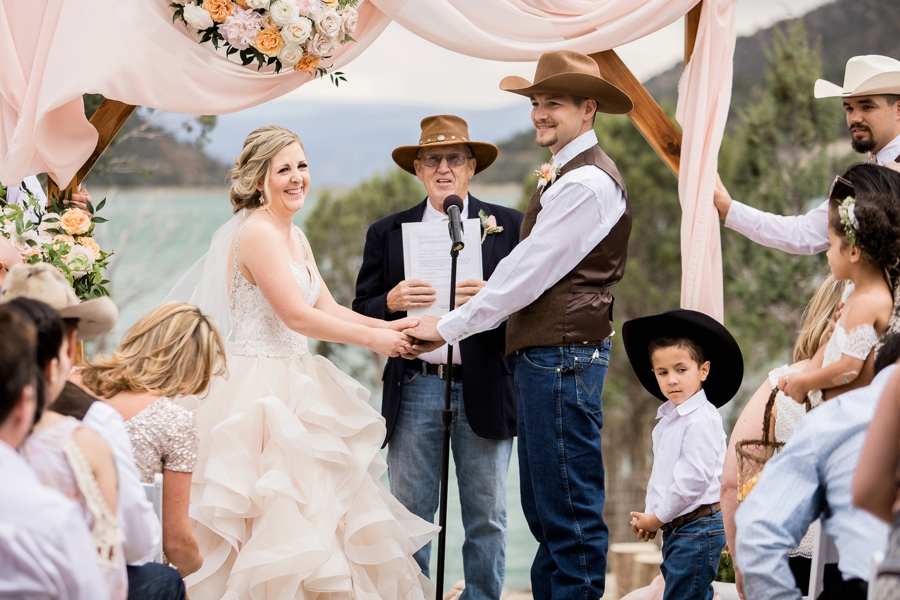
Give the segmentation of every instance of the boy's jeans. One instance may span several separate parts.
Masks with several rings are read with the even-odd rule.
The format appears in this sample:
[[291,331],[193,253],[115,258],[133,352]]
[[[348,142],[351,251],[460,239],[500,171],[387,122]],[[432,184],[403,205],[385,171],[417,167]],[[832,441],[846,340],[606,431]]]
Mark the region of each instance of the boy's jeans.
[[686,524],[673,530],[663,532],[663,562],[660,567],[665,583],[665,592],[662,600],[712,600],[714,593],[712,584],[717,573],[721,553],[725,543],[725,535],[721,511],[714,514]]

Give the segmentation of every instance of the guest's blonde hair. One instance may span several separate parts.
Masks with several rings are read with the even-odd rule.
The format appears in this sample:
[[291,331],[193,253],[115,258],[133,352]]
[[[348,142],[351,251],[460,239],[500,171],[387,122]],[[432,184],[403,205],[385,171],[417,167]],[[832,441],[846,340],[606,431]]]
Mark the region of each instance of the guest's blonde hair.
[[281,127],[269,125],[261,127],[250,133],[245,140],[242,151],[234,162],[235,166],[230,170],[230,197],[235,213],[245,208],[255,209],[266,205],[270,194],[261,192],[259,188],[261,184],[263,190],[268,191],[269,178],[271,173],[272,161],[279,152],[292,143],[296,143],[303,147],[301,140],[295,133]]
[[830,272],[825,278],[804,310],[803,321],[794,347],[793,362],[810,359],[815,355],[819,348],[827,343],[832,329],[834,314],[842,296],[845,286],[845,281],[836,281]]
[[107,398],[121,392],[154,392],[170,398],[182,395],[200,394],[206,390],[212,377],[225,374],[225,353],[223,341],[214,323],[195,306],[182,302],[167,302],[152,309],[128,330],[118,348],[111,356],[98,358],[82,370],[82,378],[85,385],[97,395]]

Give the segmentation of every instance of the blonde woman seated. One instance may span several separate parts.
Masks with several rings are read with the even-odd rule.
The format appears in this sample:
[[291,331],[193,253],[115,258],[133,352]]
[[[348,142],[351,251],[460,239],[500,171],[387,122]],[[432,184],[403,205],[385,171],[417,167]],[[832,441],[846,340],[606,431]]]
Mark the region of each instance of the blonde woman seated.
[[[128,581],[122,543],[124,538],[116,514],[118,499],[118,479],[111,449],[101,437],[75,419],[49,410],[38,416],[32,433],[21,447],[22,455],[35,472],[41,483],[62,493],[80,507],[97,551],[97,559],[111,600],[123,600],[127,597]],[[69,344],[62,319],[57,311],[42,302],[26,298],[17,298],[6,303],[33,323],[38,333],[37,362],[44,380],[38,383],[48,405],[52,405],[61,392],[72,365],[69,352]]]
[[72,380],[107,402],[121,414],[132,442],[136,463],[144,483],[151,483],[157,473],[163,473],[163,549],[167,559],[184,577],[198,570],[203,561],[196,538],[191,530],[188,515],[191,480],[197,457],[198,433],[192,412],[171,400],[176,397],[202,394],[207,390],[211,377],[224,373],[225,357],[223,343],[214,325],[196,306],[171,301],[154,308],[127,331],[118,349],[110,356],[97,359],[73,376]]

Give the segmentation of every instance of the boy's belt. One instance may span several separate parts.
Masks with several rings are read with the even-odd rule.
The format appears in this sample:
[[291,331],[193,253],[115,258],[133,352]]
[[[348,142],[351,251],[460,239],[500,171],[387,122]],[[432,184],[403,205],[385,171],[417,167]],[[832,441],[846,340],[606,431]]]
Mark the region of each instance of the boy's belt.
[[714,514],[720,510],[720,502],[710,505],[703,505],[695,510],[675,518],[671,521],[659,527],[663,531],[668,531],[707,516]]

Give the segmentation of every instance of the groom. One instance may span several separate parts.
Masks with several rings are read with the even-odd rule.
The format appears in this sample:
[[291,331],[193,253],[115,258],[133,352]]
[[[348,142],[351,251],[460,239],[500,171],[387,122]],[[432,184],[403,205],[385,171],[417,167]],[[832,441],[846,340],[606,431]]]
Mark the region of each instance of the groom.
[[[506,508],[506,479],[516,425],[516,397],[512,375],[517,360],[505,353],[505,326],[466,339],[454,354],[454,365],[448,372],[444,367],[448,356],[444,347],[410,360],[389,358],[385,369],[382,411],[386,420],[390,487],[393,494],[408,510],[432,523],[437,506],[441,458],[442,424],[446,379],[451,378],[451,407],[453,414],[451,441],[458,482],[464,528],[463,563],[466,587],[462,600],[498,600],[502,592],[505,566]],[[468,194],[469,179],[492,164],[499,152],[494,145],[470,140],[466,121],[450,114],[424,118],[418,144],[396,148],[391,156],[401,168],[416,175],[425,187],[427,198],[415,206],[374,223],[367,233],[363,263],[358,278],[353,310],[371,317],[392,320],[404,317],[410,308],[426,308],[435,301],[435,290],[425,281],[404,279],[402,224],[446,220],[442,201],[453,193],[464,200],[463,214],[469,218],[490,217],[496,227],[486,229],[481,246],[484,279],[490,277],[495,267],[516,246],[523,214],[515,210],[483,202]],[[484,280],[466,280],[457,285],[457,304],[463,304],[484,285]],[[430,542],[414,555],[424,574],[429,575]]]
[[457,344],[475,334],[499,326],[508,316],[507,351],[519,353],[515,379],[519,399],[518,444],[522,505],[528,524],[539,545],[530,574],[535,599],[591,599],[604,595],[608,530],[602,518],[605,495],[600,432],[602,425],[601,394],[609,358],[613,298],[609,288],[623,278],[632,213],[622,179],[613,161],[600,149],[593,128],[595,112],[625,114],[633,108],[629,96],[602,78],[598,66],[590,57],[571,51],[549,51],[539,58],[534,84],[515,76],[503,79],[500,88],[530,98],[537,145],[551,149],[552,163],[541,168],[543,175],[525,213],[519,245],[499,264],[484,288],[463,306],[438,319],[423,316],[418,327],[405,332],[421,341],[412,350],[425,351],[447,342]]

